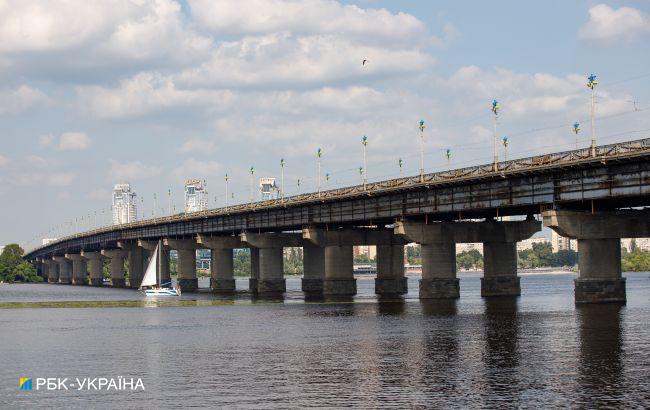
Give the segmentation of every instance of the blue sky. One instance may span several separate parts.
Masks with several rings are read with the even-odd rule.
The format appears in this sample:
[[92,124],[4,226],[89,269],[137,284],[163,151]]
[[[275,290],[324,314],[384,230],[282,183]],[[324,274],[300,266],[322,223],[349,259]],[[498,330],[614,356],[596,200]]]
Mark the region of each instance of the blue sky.
[[[301,192],[314,189],[316,181],[315,149],[323,147],[323,174],[330,173],[329,187],[359,183],[362,135],[369,136],[367,173],[370,180],[399,176],[397,158],[403,158],[406,173],[418,173],[418,120],[426,120],[425,165],[428,172],[447,168],[445,149],[452,149],[452,168],[489,162],[492,154],[490,103],[494,97],[502,103],[498,134],[509,137],[509,158],[571,148],[576,144],[569,125],[581,121],[580,145],[589,139],[589,94],[584,77],[594,71],[601,82],[597,89],[597,140],[606,143],[648,136],[650,105],[650,3],[646,1],[611,1],[481,2],[278,0],[262,1],[190,0],[179,3],[172,0],[47,2],[23,0],[0,2],[0,195],[2,203],[0,243],[19,242],[30,248],[44,237],[59,236],[64,222],[107,216],[113,183],[129,181],[139,195],[140,214],[152,215],[154,193],[162,199],[169,188],[176,209],[182,209],[182,181],[191,177],[207,179],[211,206],[225,204],[224,173],[230,174],[231,203],[248,201],[250,165],[255,167],[257,176],[279,176],[279,158],[287,160],[285,184],[288,195],[297,191],[296,180],[301,179]],[[158,200],[158,207],[166,206],[166,199]]]

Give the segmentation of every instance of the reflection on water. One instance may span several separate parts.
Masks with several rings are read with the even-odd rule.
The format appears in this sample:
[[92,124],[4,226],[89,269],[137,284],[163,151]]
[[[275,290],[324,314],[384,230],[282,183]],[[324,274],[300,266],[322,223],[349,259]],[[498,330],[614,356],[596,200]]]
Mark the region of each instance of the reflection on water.
[[[650,348],[648,274],[628,277],[628,306],[611,305],[573,306],[571,276],[540,275],[522,279],[522,297],[481,299],[479,277],[461,277],[462,298],[458,300],[418,300],[416,280],[408,284],[415,291],[404,297],[376,298],[372,281],[359,280],[359,296],[339,298],[303,298],[299,280],[287,280],[288,293],[282,298],[259,298],[243,292],[228,296],[215,296],[208,293],[150,301],[132,291],[41,285],[0,287],[0,345],[4,347],[0,372],[0,402],[3,408],[42,406],[82,408],[95,407],[255,407],[259,408],[316,407],[391,407],[398,408],[461,407],[643,407],[650,396]],[[146,392],[20,392],[16,387],[17,377],[73,377],[128,376],[143,377]]]

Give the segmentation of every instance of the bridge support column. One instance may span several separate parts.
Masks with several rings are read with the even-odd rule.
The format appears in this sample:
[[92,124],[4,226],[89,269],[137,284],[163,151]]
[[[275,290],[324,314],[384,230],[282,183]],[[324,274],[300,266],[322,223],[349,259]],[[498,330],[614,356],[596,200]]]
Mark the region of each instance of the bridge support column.
[[82,252],[82,256],[88,261],[88,267],[90,279],[90,285],[98,287],[103,286],[103,261],[102,256],[100,252]]
[[128,252],[127,261],[128,261],[128,265],[129,287],[135,289],[139,288],[144,272],[144,264],[147,256],[142,248],[135,243],[118,242],[118,246],[122,249]]
[[323,294],[328,295],[355,295],[357,291],[356,285],[356,281],[353,270],[353,246],[325,246],[325,278],[323,284]]
[[[160,285],[167,284],[171,283],[170,267],[169,258],[169,248],[163,245],[161,251],[161,266]],[[138,240],[138,246],[142,248],[146,251],[147,258],[144,258],[145,254],[143,253],[143,263],[145,259],[147,262],[143,264],[143,269],[146,270],[146,268],[153,255],[155,250],[158,245],[158,241]]]
[[124,261],[128,254],[128,252],[121,250],[113,249],[115,250],[102,250],[101,253],[104,257],[110,258],[110,267],[111,283],[112,287],[121,288],[126,287],[125,276],[125,272]]
[[197,245],[194,239],[183,240],[171,239],[165,239],[164,244],[177,251],[178,255],[178,282],[181,292],[195,292],[198,288],[198,280],[196,274],[196,253]]
[[54,256],[53,259],[58,264],[59,278],[59,283],[66,284],[72,284],[72,262],[64,257]]
[[57,283],[59,279],[58,265],[54,260],[50,259],[43,259],[43,263],[47,266],[47,274],[48,272],[47,281],[49,283]]
[[72,285],[87,285],[86,278],[88,274],[87,269],[86,259],[79,254],[66,254],[65,257],[72,261]]
[[249,279],[249,291],[253,293],[257,293],[258,289],[259,274],[260,262],[260,256],[259,249],[255,248],[250,248],[250,260],[251,276]]
[[404,275],[404,245],[377,245],[377,277],[375,281],[375,293],[382,295],[390,295],[403,294],[407,293],[407,279]]
[[307,245],[303,247],[303,268],[302,291],[308,293],[323,293],[323,282],[325,274],[325,251],[324,247]]
[[423,277],[420,286],[420,298],[459,298],[459,284],[456,273],[455,243],[463,243],[484,242],[484,255],[485,277],[481,279],[481,296],[520,295],[519,279],[517,275],[516,242],[528,238],[541,229],[541,223],[531,217],[524,221],[513,221],[499,222],[495,221],[475,222],[436,222],[428,224],[408,221],[395,223],[395,233],[403,235],[411,241],[422,244]]
[[233,293],[236,289],[234,276],[233,249],[229,248],[218,248],[216,249],[211,249],[211,287],[214,292],[221,293]]
[[516,242],[484,242],[483,246],[484,252],[484,276],[481,280],[481,296],[485,297],[494,296],[518,296],[521,294],[520,279],[517,275],[517,255]]
[[435,243],[421,244],[422,274],[422,278],[419,284],[419,297],[422,299],[454,299],[459,298],[460,294],[459,279],[457,278],[456,257],[456,247],[454,242],[439,242]]
[[235,236],[219,237],[211,237],[199,234],[197,237],[197,243],[207,248],[211,249],[211,273],[210,286],[214,293],[231,293],[236,290],[236,286],[234,277],[233,248],[238,248],[242,246],[240,238]]
[[578,240],[579,261],[578,259],[579,276],[575,281],[575,300],[576,304],[589,303],[605,303],[609,302],[622,303],[626,302],[625,278],[622,277],[621,266],[621,259],[620,238],[641,238],[650,237],[650,211],[637,211],[599,212],[593,213],[572,211],[552,210],[543,213],[543,224],[556,231],[560,235]]
[[283,252],[282,246],[277,248],[263,248],[259,249],[259,270],[258,293],[263,294],[273,294],[284,293],[286,290],[286,280],[284,279]]

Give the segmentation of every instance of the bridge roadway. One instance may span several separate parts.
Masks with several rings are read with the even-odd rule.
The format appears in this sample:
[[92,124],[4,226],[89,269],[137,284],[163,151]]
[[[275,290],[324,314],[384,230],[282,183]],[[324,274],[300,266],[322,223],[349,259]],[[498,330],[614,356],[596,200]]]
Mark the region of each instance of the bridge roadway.
[[[49,282],[102,285],[102,259],[110,258],[112,286],[126,286],[124,260],[129,260],[129,286],[138,287],[148,256],[160,238],[165,244],[163,275],[169,277],[169,249],[178,251],[178,282],[185,292],[196,290],[195,249],[202,248],[212,249],[211,286],[216,293],[234,291],[232,249],[244,247],[251,248],[251,269],[250,290],[262,294],[275,294],[286,290],[283,275],[283,247],[300,246],[304,251],[303,291],[312,293],[354,295],[356,288],[352,266],[352,247],[356,245],[374,245],[378,246],[376,292],[380,294],[398,294],[406,292],[403,263],[405,242],[421,243],[423,269],[420,291],[421,298],[458,298],[459,291],[455,259],[455,243],[484,242],[484,272],[482,296],[519,295],[520,287],[517,272],[516,242],[528,238],[542,228],[534,216],[541,214],[544,224],[562,235],[577,239],[580,253],[579,277],[576,281],[576,302],[625,302],[625,284],[620,265],[620,237],[650,237],[650,215],[639,208],[650,205],[650,138],[596,147],[595,157],[589,148],[519,159],[493,164],[470,167],[343,188],[215,209],[203,212],[162,217],[75,234],[30,251],[25,258],[38,264],[39,271]],[[499,217],[514,215],[526,217],[519,221],[499,221]]]

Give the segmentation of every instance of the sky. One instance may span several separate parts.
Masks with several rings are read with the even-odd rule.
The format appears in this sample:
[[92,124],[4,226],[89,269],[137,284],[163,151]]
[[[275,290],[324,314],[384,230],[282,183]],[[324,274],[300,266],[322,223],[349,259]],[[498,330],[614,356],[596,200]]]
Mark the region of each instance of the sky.
[[[172,211],[183,209],[183,183],[186,178],[206,179],[212,207],[225,205],[225,173],[229,175],[230,204],[249,201],[251,165],[256,177],[280,177],[280,158],[285,160],[285,191],[288,195],[317,189],[317,148],[322,148],[323,188],[358,184],[363,163],[361,137],[368,136],[366,176],[371,181],[400,176],[398,160],[402,158],[404,175],[419,173],[419,120],[425,120],[424,145],[426,172],[491,162],[493,154],[491,100],[500,101],[497,137],[508,136],[508,159],[570,149],[577,145],[572,123],[580,122],[579,147],[590,144],[590,93],[585,76],[596,73],[596,137],[599,144],[649,137],[650,131],[650,1],[565,1],[525,2],[269,0],[147,0],[81,1],[0,0],[0,244],[17,242],[30,249],[43,239],[108,223],[113,183],[129,182],[138,195],[139,217],[152,217],[156,194],[156,215],[169,212],[167,191],[171,190]],[[500,145],[499,157],[507,155]]]

